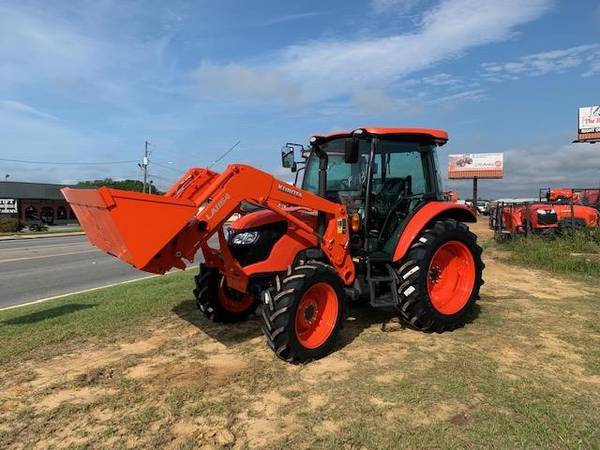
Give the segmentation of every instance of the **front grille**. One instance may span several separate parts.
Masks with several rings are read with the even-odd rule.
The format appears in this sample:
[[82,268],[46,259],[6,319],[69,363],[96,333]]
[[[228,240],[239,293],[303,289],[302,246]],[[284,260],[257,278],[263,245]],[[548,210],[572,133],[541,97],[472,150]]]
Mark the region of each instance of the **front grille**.
[[537,213],[538,224],[543,225],[552,225],[557,223],[558,221],[557,214],[554,212],[547,212],[544,214]]
[[[266,260],[269,256],[274,245],[287,231],[287,222],[276,222],[261,227],[239,230],[230,233],[228,246],[232,255],[239,263],[242,267]],[[258,241],[252,245],[232,245],[232,239],[236,234],[248,231],[259,231],[259,236]]]

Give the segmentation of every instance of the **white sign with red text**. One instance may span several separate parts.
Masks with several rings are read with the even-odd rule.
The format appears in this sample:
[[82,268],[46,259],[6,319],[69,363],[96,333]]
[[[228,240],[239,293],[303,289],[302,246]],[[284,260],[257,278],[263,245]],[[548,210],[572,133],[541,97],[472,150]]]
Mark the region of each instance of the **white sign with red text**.
[[583,107],[579,108],[579,133],[596,132],[600,132],[600,106],[591,106],[589,107]]

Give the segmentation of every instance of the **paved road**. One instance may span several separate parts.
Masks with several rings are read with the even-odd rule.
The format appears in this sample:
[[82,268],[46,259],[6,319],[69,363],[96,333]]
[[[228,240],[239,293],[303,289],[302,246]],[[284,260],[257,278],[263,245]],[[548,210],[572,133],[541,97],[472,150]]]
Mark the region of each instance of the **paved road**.
[[68,236],[24,240],[0,241],[0,308],[28,302],[57,295],[64,294],[148,276],[148,273],[138,271],[127,264],[98,250],[90,244],[84,236]]

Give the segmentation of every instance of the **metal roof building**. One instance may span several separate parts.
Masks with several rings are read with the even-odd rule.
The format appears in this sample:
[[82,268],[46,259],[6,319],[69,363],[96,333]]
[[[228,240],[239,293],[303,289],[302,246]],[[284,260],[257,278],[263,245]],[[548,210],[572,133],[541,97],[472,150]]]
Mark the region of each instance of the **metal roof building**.
[[38,199],[57,200],[65,200],[59,189],[70,185],[65,185],[42,183],[24,182],[0,181],[0,198]]
[[66,185],[43,183],[0,181],[0,214],[8,214],[13,217],[16,217],[24,223],[37,223],[42,222],[50,224],[64,224],[77,222],[71,209],[60,191]]

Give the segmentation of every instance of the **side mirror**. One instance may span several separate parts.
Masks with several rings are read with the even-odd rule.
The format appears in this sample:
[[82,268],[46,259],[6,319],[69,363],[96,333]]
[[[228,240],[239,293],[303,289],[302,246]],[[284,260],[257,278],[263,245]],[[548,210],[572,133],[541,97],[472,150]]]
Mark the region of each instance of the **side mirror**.
[[295,164],[294,159],[294,149],[285,148],[283,149],[282,150],[282,167],[291,169],[293,168]]
[[359,143],[358,139],[354,138],[346,139],[345,144],[344,153],[345,163],[354,164],[358,162],[359,156]]

